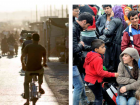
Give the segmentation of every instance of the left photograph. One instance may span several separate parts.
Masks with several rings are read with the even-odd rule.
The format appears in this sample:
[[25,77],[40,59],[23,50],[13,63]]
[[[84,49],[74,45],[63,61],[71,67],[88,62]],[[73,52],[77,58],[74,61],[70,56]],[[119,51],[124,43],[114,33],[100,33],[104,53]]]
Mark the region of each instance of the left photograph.
[[69,56],[69,46],[68,42],[69,38],[69,9],[68,5],[61,4],[57,5],[53,4],[49,4],[46,2],[40,2],[38,1],[34,2],[25,0],[18,2],[12,2],[10,1],[9,5],[4,5],[7,3],[3,1],[0,5],[0,16],[1,14],[0,21],[0,105],[69,105],[68,93],[69,91],[69,79],[68,81],[69,76],[68,72]]

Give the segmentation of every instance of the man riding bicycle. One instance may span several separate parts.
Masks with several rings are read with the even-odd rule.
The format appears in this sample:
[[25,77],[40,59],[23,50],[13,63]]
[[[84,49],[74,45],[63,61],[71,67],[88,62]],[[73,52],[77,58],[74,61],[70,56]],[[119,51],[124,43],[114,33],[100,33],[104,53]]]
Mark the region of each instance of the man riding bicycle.
[[[34,33],[32,37],[33,39],[33,43],[26,46],[23,50],[21,57],[21,61],[23,69],[24,71],[25,69],[25,74],[24,87],[25,99],[27,99],[27,102],[23,105],[29,105],[29,83],[31,80],[30,72],[31,73],[39,73],[39,92],[42,94],[46,93],[45,92],[41,87],[41,86],[43,82],[43,75],[44,71],[43,66],[47,67],[46,62],[46,49],[42,46],[39,44],[38,45],[39,39],[40,39],[38,34]],[[24,58],[27,54],[28,58],[26,66],[23,60],[23,56]],[[42,59],[43,56],[43,65],[41,65]]]

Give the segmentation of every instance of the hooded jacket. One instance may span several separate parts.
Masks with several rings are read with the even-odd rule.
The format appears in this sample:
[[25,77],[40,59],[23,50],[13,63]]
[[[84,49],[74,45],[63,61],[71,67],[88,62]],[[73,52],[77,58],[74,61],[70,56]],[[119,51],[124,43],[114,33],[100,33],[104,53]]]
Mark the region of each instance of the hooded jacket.
[[102,59],[100,54],[92,51],[91,50],[88,54],[87,52],[87,57],[86,55],[84,66],[86,75],[85,76],[85,81],[90,83],[95,84],[95,83],[97,80],[99,84],[100,83],[102,82],[104,77],[115,77],[115,73],[113,73],[106,71],[103,70],[103,59]]
[[119,77],[118,75],[117,80],[118,84],[126,84],[125,87],[126,87],[126,91],[131,90],[137,90],[140,86],[140,69],[138,69],[139,73],[138,71],[139,75],[138,73],[138,79],[136,80],[134,79],[130,79],[130,76],[125,67],[126,66],[131,73],[131,71],[128,67],[128,65],[124,64],[122,58],[123,54],[126,54],[124,53],[128,54],[138,62],[139,60],[139,56],[138,51],[134,48],[126,48],[120,55],[120,59],[121,63],[120,61],[118,68]]

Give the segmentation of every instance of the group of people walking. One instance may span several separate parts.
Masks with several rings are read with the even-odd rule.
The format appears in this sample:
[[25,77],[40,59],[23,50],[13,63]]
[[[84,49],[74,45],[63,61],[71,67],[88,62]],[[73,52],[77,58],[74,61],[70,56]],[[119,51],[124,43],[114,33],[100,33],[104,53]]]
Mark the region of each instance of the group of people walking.
[[14,38],[13,34],[9,35],[9,36],[7,39],[6,34],[1,41],[1,47],[2,55],[6,55],[7,53],[7,56],[9,52],[10,55],[14,55],[14,52],[17,57],[18,51],[18,43],[17,39]]
[[[135,9],[128,6],[123,7],[119,5],[112,7],[112,5],[102,5],[104,12],[102,15],[98,15],[99,6],[95,5],[73,5],[73,84],[74,88],[73,97],[73,105],[79,105],[80,101],[82,105],[102,105],[104,97],[103,96],[104,90],[101,83],[105,82],[112,83],[118,90],[118,94],[114,102],[118,105],[139,105],[140,96],[139,91],[140,93],[140,62],[139,58],[140,54],[140,38],[139,40],[140,35],[139,16],[139,12]],[[95,102],[89,102],[87,97],[85,93],[85,83],[89,87],[95,96]],[[108,71],[103,70],[104,66]]]

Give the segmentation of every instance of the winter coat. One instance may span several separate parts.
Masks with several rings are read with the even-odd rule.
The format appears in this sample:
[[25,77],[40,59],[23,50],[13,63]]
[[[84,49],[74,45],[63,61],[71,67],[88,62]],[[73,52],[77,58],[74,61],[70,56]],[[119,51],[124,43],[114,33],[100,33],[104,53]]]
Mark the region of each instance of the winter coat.
[[[121,38],[123,34],[123,30],[126,28],[123,26],[123,24],[120,18],[111,18],[111,22],[110,20],[108,29],[105,29],[103,32],[103,34],[110,38],[111,38],[111,43],[108,45],[106,45],[106,49],[104,66],[106,66],[106,68],[110,71],[117,72],[118,65],[120,61],[119,58],[119,57],[121,53]],[[127,24],[126,25],[127,27]]]
[[[140,25],[138,29],[139,30],[135,29],[131,24],[132,29],[132,33],[133,37],[134,48],[136,48],[140,56]],[[132,47],[132,45],[130,39],[129,31],[129,27],[128,26],[123,34],[123,36],[121,44],[121,50],[123,51],[128,47]]]
[[103,30],[105,29],[106,19],[107,21],[107,16],[108,15],[104,14],[100,16],[99,16],[96,22],[96,29],[97,29],[100,36],[103,35]]
[[[91,50],[91,47],[85,45],[83,48],[83,45],[79,43],[80,41],[80,35],[81,31],[83,31],[82,27],[77,23],[77,22],[76,20],[73,24],[73,65],[78,65],[82,67],[84,66],[82,65],[81,64],[81,58],[82,52],[83,50],[87,51]],[[81,72],[79,69],[80,73],[81,73]],[[84,72],[83,70],[82,72]]]
[[108,37],[114,37],[112,39],[112,43],[116,44],[121,45],[121,38],[123,34],[124,29],[128,26],[127,25],[125,22],[125,27],[124,27],[122,22],[120,18],[111,18],[111,22],[110,20],[108,29],[105,29],[103,32],[103,34],[107,36]]
[[85,62],[83,68],[84,66],[86,74],[85,77],[85,81],[90,83],[95,84],[95,83],[97,80],[99,84],[100,83],[102,82],[104,77],[115,77],[115,73],[113,73],[106,71],[103,70],[103,59],[102,59],[100,54],[92,51],[88,53],[85,59]]
[[126,49],[122,52],[120,56],[120,60],[121,62],[119,64],[118,69],[119,77],[118,75],[117,80],[118,84],[126,84],[125,87],[126,87],[126,91],[131,90],[137,90],[140,86],[140,70],[138,67],[138,71],[139,75],[138,73],[138,79],[136,80],[134,79],[130,79],[130,76],[125,67],[127,67],[130,72],[131,74],[131,71],[128,67],[129,66],[123,63],[122,57],[124,53],[128,54],[138,62],[139,60],[139,55],[136,49],[134,48],[128,48]]

